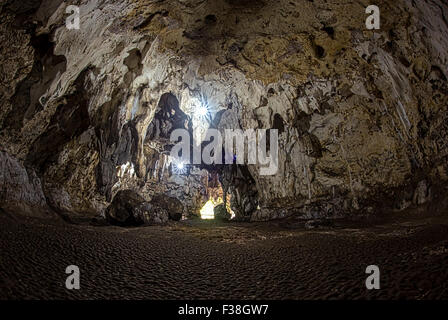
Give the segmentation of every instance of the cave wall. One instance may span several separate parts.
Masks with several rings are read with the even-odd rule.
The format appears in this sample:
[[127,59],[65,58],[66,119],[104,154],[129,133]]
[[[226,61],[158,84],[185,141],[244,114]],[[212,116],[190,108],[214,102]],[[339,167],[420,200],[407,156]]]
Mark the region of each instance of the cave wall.
[[[367,2],[313,1],[215,1],[193,0],[155,2],[131,0],[115,1],[89,0],[72,2],[81,8],[80,30],[68,30],[65,26],[67,2],[31,1],[21,7],[11,0],[1,5],[1,42],[0,134],[2,159],[12,159],[37,175],[48,205],[57,212],[72,215],[92,215],[103,211],[118,190],[131,187],[147,198],[156,193],[168,193],[182,198],[189,212],[203,203],[202,173],[188,177],[166,174],[160,179],[148,178],[148,172],[160,169],[161,161],[148,161],[152,141],[146,137],[163,95],[171,94],[177,99],[180,109],[197,124],[194,111],[198,101],[205,97],[218,129],[279,128],[279,172],[275,175],[262,177],[258,166],[251,165],[226,178],[237,209],[253,220],[267,220],[295,213],[307,217],[340,216],[350,212],[373,212],[376,207],[385,205],[399,209],[429,201],[447,182],[447,144],[448,6],[442,0],[410,1],[376,1],[381,10],[381,30],[365,30]],[[250,192],[245,189],[251,181]]]

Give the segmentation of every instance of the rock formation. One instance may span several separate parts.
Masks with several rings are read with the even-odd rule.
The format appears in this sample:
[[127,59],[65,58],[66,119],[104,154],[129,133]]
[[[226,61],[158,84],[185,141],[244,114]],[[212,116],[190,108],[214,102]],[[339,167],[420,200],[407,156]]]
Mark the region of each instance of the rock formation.
[[109,223],[120,226],[132,226],[149,225],[162,224],[166,223],[171,216],[170,211],[170,207],[161,206],[161,203],[155,202],[150,203],[145,201],[140,195],[131,190],[120,190],[115,196],[111,204],[106,210],[106,218]]
[[[240,0],[182,0],[170,1],[118,0],[53,1],[47,0],[7,1],[0,4],[1,109],[0,114],[0,203],[2,208],[12,208],[21,213],[46,215],[51,211],[70,217],[104,215],[120,190],[131,190],[140,197],[139,204],[165,196],[179,199],[184,216],[196,215],[208,198],[207,184],[209,173],[218,174],[225,194],[231,194],[231,206],[237,217],[246,220],[269,220],[295,214],[310,218],[337,217],[352,213],[374,213],[381,207],[400,209],[437,199],[445,190],[448,178],[448,83],[448,6],[444,0],[410,1],[376,1],[381,13],[381,30],[367,30],[365,24],[368,1]],[[260,175],[259,165],[209,166],[190,166],[186,172],[175,173],[169,155],[169,134],[176,128],[192,130],[198,127],[224,129],[277,129],[279,134],[279,172],[270,176]],[[80,8],[80,29],[68,29],[66,25],[68,1]],[[204,122],[194,110],[199,104],[207,104],[211,118]]]

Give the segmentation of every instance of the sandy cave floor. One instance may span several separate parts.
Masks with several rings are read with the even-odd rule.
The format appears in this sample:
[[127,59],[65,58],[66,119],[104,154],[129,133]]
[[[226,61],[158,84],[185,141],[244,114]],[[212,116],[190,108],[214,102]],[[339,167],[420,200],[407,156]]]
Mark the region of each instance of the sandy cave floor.
[[[393,215],[387,219],[361,222],[338,221],[332,226],[309,230],[304,228],[303,223],[292,219],[271,223],[222,223],[211,221],[182,221],[162,227],[123,228],[80,225],[0,214],[0,299],[404,299],[448,298],[448,216],[446,212],[430,216],[419,212]],[[66,290],[65,285],[65,268],[71,264],[79,266],[81,274],[81,290]],[[370,264],[379,265],[381,272],[381,289],[368,291],[365,286],[366,268]]]

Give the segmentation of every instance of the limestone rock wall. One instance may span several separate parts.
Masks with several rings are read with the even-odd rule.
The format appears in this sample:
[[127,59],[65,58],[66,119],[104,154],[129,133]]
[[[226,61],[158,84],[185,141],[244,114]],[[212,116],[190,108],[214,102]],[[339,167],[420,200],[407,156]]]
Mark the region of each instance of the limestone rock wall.
[[181,198],[188,211],[196,211],[205,200],[200,176],[185,177],[168,174],[154,180],[149,173],[170,167],[163,159],[162,142],[147,139],[147,131],[161,107],[160,100],[170,93],[193,127],[202,125],[194,111],[198,103],[206,101],[217,128],[279,129],[279,172],[275,175],[262,177],[258,166],[252,165],[222,174],[241,216],[255,220],[267,220],[298,213],[306,217],[339,216],[353,211],[370,212],[383,205],[400,209],[429,200],[447,181],[447,147],[448,5],[441,0],[409,1],[375,1],[381,10],[381,30],[368,31],[365,27],[367,1],[205,0],[150,1],[124,0],[120,1],[86,0],[71,3],[80,6],[80,30],[68,30],[65,25],[67,3],[60,1],[29,1],[21,7],[11,0],[1,5],[1,87],[0,136],[2,150],[36,172],[48,203],[62,213],[95,214],[103,211],[118,190],[131,188],[150,198],[153,194],[166,193]]
[[51,216],[51,211],[47,204],[41,183],[35,172],[32,170],[24,168],[22,164],[14,158],[4,152],[0,152],[0,193],[1,209],[2,209],[16,213],[21,212],[34,216]]

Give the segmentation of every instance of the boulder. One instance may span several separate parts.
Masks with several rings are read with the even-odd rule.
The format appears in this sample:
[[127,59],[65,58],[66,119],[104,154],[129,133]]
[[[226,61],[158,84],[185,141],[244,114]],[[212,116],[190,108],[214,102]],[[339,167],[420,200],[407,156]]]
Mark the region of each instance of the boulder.
[[140,225],[144,223],[141,218],[136,213],[136,208],[142,205],[145,201],[142,197],[135,192],[131,190],[121,190],[114,197],[112,202],[106,210],[106,218],[108,222],[115,225],[126,226]]
[[183,212],[184,207],[181,201],[180,201],[176,198],[171,197],[164,195],[155,195],[151,200],[151,204],[158,207],[166,209],[171,220],[177,221],[181,220]]
[[224,204],[220,204],[214,207],[214,212],[215,220],[228,221],[230,220],[231,216],[229,212],[227,212],[227,211]]
[[163,224],[167,222],[169,217],[168,210],[164,207],[146,202],[142,197],[132,190],[122,190],[117,193],[112,202],[106,211],[106,218],[108,222],[114,225],[125,226],[131,226],[152,225]]
[[168,212],[165,208],[159,207],[148,202],[144,202],[136,208],[135,207],[134,213],[137,218],[142,221],[144,225],[153,225],[164,224],[168,222],[169,216]]

